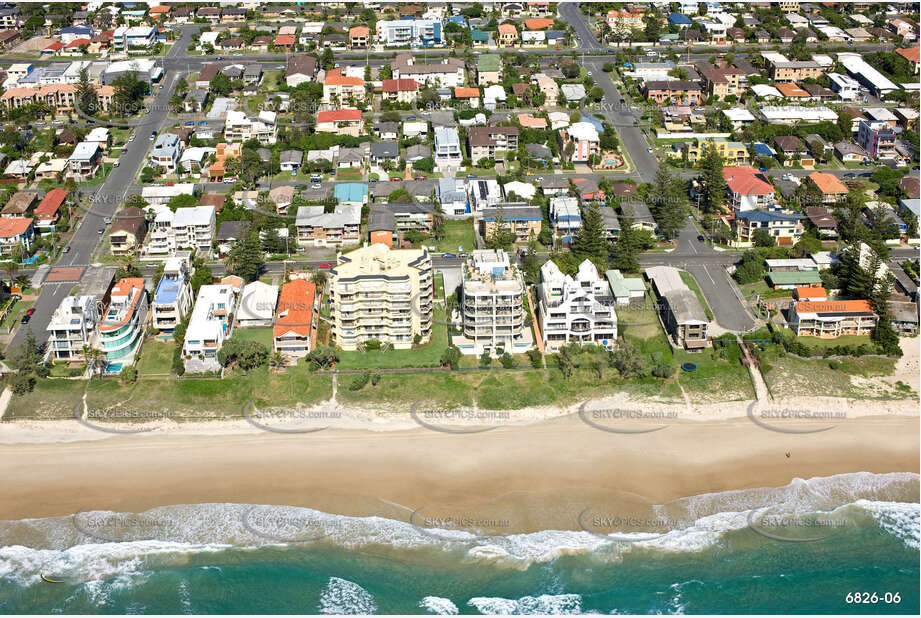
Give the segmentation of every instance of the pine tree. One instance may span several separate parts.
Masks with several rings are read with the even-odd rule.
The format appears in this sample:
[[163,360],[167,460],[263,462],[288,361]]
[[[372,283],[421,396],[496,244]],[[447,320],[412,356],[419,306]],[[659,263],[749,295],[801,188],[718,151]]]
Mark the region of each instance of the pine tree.
[[687,197],[681,180],[673,175],[665,165],[660,165],[657,170],[649,194],[650,210],[654,217],[664,238],[675,238],[683,225],[688,211]]
[[229,253],[227,260],[228,271],[241,277],[246,281],[252,281],[257,279],[264,263],[264,258],[258,233],[254,231],[247,236],[236,241]]
[[75,99],[75,107],[78,113],[85,116],[94,117],[98,110],[98,103],[96,90],[90,82],[87,69],[83,68],[80,72],[79,77],[79,81],[76,86]]
[[726,190],[726,182],[722,172],[724,164],[722,157],[713,145],[709,144],[705,147],[698,164],[702,170],[700,180],[704,196],[704,204],[706,212],[717,212],[722,206]]
[[571,249],[573,254],[580,262],[587,258],[595,265],[599,272],[603,272],[607,269],[608,261],[608,243],[605,237],[605,232],[602,217],[596,206],[590,206],[582,212],[582,226],[573,241]]

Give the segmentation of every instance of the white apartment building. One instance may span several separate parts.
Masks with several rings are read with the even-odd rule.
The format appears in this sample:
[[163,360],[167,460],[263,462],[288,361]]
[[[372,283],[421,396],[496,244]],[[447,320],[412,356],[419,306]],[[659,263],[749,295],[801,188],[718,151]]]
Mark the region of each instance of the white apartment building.
[[580,345],[596,345],[610,349],[614,348],[617,335],[617,317],[615,311],[615,300],[607,281],[600,277],[594,264],[588,260],[582,262],[575,277],[564,275],[553,261],[549,259],[540,269],[541,283],[538,287],[538,307],[541,333],[546,349],[552,352],[569,343],[574,342]]
[[192,306],[191,270],[189,257],[171,257],[164,260],[164,271],[155,291],[152,304],[153,327],[162,332],[171,332],[185,317],[189,312]]
[[202,285],[199,291],[186,332],[183,347],[183,358],[186,372],[201,373],[220,370],[221,366],[217,359],[217,355],[227,337],[228,339],[232,332],[229,318],[236,310],[236,292],[233,286],[225,284]]
[[154,27],[141,26],[129,27],[121,26],[114,29],[112,46],[123,49],[145,49],[155,45],[157,29]]
[[224,139],[229,142],[245,142],[254,138],[264,145],[275,144],[277,140],[276,112],[262,110],[256,118],[249,118],[243,111],[229,110],[226,114],[225,120]]
[[860,84],[854,79],[846,75],[835,73],[828,73],[827,76],[831,83],[831,89],[843,100],[856,100],[860,95]]
[[53,314],[50,322],[46,329],[48,333],[48,343],[49,355],[52,361],[85,361],[84,346],[90,345],[94,331],[99,321],[99,308],[95,297],[90,295],[83,296],[68,296],[64,298]]
[[175,256],[178,249],[195,249],[199,255],[210,256],[211,248],[215,233],[216,221],[214,206],[203,206],[179,208],[174,212],[164,206],[147,208],[155,213],[154,219],[149,228],[147,241],[142,251],[142,259],[159,259]]
[[511,264],[507,253],[501,250],[474,250],[464,266],[462,276],[462,294],[460,302],[464,337],[458,338],[457,345],[462,353],[480,355],[485,352],[494,355],[523,352],[531,347],[531,339],[525,336],[523,298],[525,289],[523,279],[517,267]]
[[433,272],[430,256],[425,249],[394,250],[383,244],[373,244],[345,254],[339,254],[336,267],[331,271],[331,295],[330,308],[334,318],[333,331],[337,345],[345,350],[358,350],[366,341],[374,340],[388,344],[397,349],[410,349],[417,335],[421,344],[430,341],[432,330]]
[[460,141],[457,129],[452,127],[436,127],[434,133],[434,158],[437,170],[441,171],[454,170],[460,166],[462,159],[462,153]]

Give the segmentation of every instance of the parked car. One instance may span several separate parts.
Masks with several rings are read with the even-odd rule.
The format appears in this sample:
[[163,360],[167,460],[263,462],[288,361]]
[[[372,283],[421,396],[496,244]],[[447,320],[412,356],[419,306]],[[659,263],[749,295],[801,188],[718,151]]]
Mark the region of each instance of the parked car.
[[104,227],[100,227],[98,230],[98,234],[102,235],[105,231],[105,229]]
[[847,173],[843,175],[843,178],[847,178],[852,179],[856,178],[858,176],[854,173]]
[[390,177],[390,181],[397,182],[404,180],[400,177]]
[[35,313],[35,309],[34,307],[30,307],[25,313],[26,316],[31,316]]
[[317,267],[320,269],[329,269],[333,268],[333,264],[332,264],[328,262],[323,262]]
[[21,320],[21,324],[27,324],[31,319],[31,315],[27,314],[26,314],[22,316]]
[[442,258],[449,259],[453,259],[457,257],[457,255],[453,253],[443,253],[442,256]]
[[697,240],[700,242],[705,242],[706,239],[704,235],[703,236],[702,234],[697,236]]
[[110,224],[112,220],[111,217],[106,217],[105,216],[104,221],[106,225]]
[[69,253],[71,249],[72,248],[68,245],[66,245],[63,249],[62,253]]

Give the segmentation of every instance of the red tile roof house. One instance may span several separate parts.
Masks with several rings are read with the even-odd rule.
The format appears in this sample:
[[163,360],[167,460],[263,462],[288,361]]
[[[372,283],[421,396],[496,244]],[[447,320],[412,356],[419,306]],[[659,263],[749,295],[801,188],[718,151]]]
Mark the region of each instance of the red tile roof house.
[[362,111],[355,109],[343,109],[339,110],[334,110],[322,111],[317,114],[316,132],[328,132],[340,135],[350,135],[356,137],[360,135],[362,128]]
[[315,319],[316,288],[315,284],[304,279],[297,278],[282,285],[278,304],[275,324],[273,328],[273,349],[291,358],[298,358],[310,353]]
[[402,103],[410,103],[416,100],[419,88],[419,84],[414,79],[388,79],[382,81],[382,99],[390,101],[394,101]]
[[296,44],[296,35],[279,35],[274,38],[273,44],[277,47],[283,48],[287,51],[292,51]]
[[66,190],[59,188],[55,188],[48,192],[33,212],[35,220],[34,224],[35,228],[41,232],[54,232],[55,226],[60,216],[60,208],[69,194]]
[[744,166],[724,167],[722,172],[727,184],[727,192],[731,199],[731,206],[736,211],[745,211],[771,207],[775,200],[775,189],[766,176],[755,168]]
[[22,245],[26,251],[30,251],[31,243],[34,238],[34,232],[33,219],[29,217],[5,217],[0,219],[0,255],[7,255],[12,253],[15,247]]

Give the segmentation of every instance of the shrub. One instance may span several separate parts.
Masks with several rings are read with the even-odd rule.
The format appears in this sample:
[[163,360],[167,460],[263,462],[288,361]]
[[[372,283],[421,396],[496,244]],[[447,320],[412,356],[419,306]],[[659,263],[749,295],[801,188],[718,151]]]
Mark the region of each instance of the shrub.
[[379,382],[381,378],[381,374],[376,372],[372,374],[370,379],[372,386],[376,386]]
[[481,368],[486,368],[490,367],[492,363],[492,359],[489,353],[484,351],[484,353],[480,356],[479,363]]
[[664,361],[660,361],[652,370],[652,374],[656,377],[664,379],[671,377],[675,372],[675,368],[673,364]]
[[532,349],[527,351],[527,354],[533,367],[536,368],[540,368],[542,365],[542,357],[538,349]]
[[382,345],[381,341],[372,339],[365,342],[364,346],[367,351],[376,351],[381,349]]
[[36,383],[36,377],[30,373],[17,372],[9,377],[8,380],[9,387],[14,395],[23,395],[33,391]]
[[120,374],[120,378],[122,382],[129,384],[136,382],[138,376],[138,372],[136,367],[132,365],[123,368]]
[[836,360],[830,360],[828,364],[829,368],[832,370],[840,370],[841,366],[841,362],[840,362]]
[[363,373],[356,375],[348,387],[350,391],[358,391],[365,387],[368,383],[370,379],[370,374],[368,371],[364,371]]
[[505,369],[511,369],[517,367],[518,363],[508,352],[504,352],[500,358],[500,362]]

